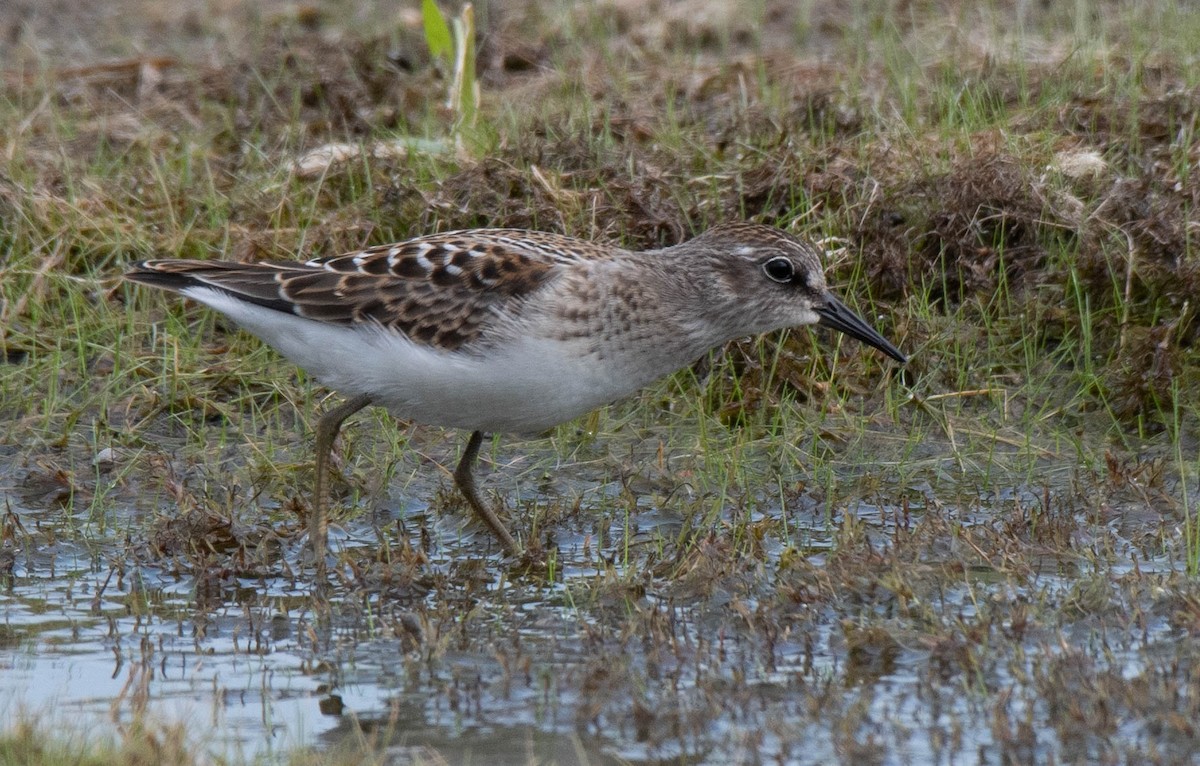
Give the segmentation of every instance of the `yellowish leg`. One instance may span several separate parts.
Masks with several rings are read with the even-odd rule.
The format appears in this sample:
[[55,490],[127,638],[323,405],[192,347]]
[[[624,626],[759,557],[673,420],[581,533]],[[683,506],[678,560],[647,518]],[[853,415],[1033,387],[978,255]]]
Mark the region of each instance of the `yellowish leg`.
[[349,400],[322,415],[317,424],[315,438],[315,472],[314,487],[309,524],[309,536],[314,557],[318,582],[323,582],[328,574],[326,565],[328,523],[326,509],[328,487],[327,476],[332,447],[344,421],[353,414],[371,404],[372,398],[364,393]]
[[481,431],[474,431],[471,436],[464,452],[454,472],[454,477],[456,484],[480,519],[487,525],[498,540],[503,544],[510,554],[518,556],[524,552],[490,506],[486,505],[479,496],[472,471],[484,436]]

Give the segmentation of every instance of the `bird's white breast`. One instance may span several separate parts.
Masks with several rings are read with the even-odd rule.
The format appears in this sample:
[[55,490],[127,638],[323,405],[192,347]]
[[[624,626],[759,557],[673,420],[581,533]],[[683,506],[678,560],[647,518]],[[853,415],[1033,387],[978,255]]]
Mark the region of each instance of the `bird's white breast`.
[[188,288],[186,295],[224,313],[329,387],[348,397],[365,392],[397,416],[430,425],[494,432],[535,432],[574,418],[642,387],[649,379],[609,360],[602,363],[589,352],[585,340],[563,340],[536,334],[520,335],[482,351],[446,351],[418,344],[397,333],[370,325],[350,326],[326,324],[247,303],[216,289]]

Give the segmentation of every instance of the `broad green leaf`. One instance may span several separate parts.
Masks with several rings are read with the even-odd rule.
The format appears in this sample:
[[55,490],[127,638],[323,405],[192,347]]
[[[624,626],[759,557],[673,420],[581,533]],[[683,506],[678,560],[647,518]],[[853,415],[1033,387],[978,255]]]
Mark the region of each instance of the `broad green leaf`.
[[468,2],[462,9],[461,17],[453,20],[456,58],[455,65],[455,76],[451,94],[452,107],[458,112],[460,126],[470,127],[474,122],[479,99],[479,92],[475,68],[475,32],[473,8]]
[[430,52],[435,58],[449,59],[453,52],[453,42],[450,30],[444,16],[434,0],[422,0],[422,11],[425,39]]

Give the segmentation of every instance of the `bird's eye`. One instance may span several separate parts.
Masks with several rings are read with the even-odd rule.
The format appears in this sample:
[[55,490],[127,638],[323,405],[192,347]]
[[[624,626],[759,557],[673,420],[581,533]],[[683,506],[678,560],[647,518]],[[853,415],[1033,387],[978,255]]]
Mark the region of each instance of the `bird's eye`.
[[764,274],[771,280],[781,283],[787,283],[793,280],[795,273],[795,268],[791,260],[781,256],[772,258],[764,263],[762,267]]

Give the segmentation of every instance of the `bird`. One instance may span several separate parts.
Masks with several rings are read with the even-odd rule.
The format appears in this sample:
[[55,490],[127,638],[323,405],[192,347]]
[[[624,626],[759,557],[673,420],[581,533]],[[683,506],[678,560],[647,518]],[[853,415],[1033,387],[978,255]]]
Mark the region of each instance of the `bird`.
[[449,231],[300,262],[157,259],[135,262],[125,275],[129,281],[175,292],[220,312],[346,399],[320,417],[315,430],[315,476],[307,530],[317,567],[323,570],[327,549],[326,491],[329,455],[345,419],[369,405],[382,406],[399,419],[471,432],[452,478],[472,509],[509,553],[519,557],[525,550],[478,491],[473,470],[485,433],[539,433],[632,393],[698,359],[726,342],[783,328],[817,324],[841,331],[904,365],[907,357],[848,307],[827,287],[819,246],[774,226],[745,222],[719,224],[680,244],[642,252],[547,232],[498,228]]

